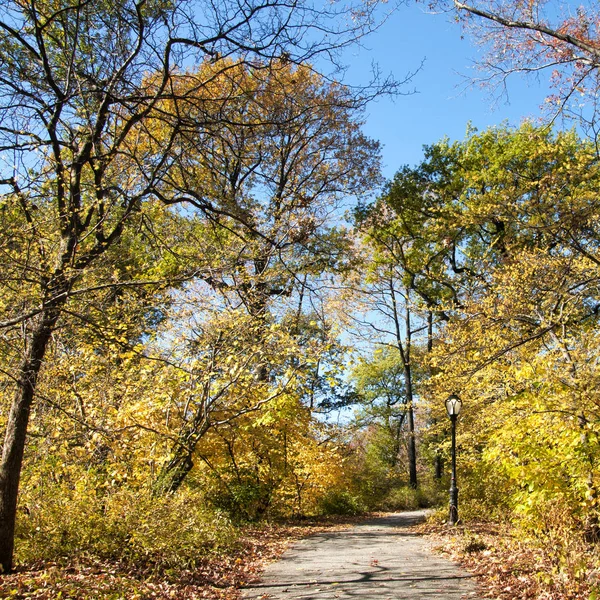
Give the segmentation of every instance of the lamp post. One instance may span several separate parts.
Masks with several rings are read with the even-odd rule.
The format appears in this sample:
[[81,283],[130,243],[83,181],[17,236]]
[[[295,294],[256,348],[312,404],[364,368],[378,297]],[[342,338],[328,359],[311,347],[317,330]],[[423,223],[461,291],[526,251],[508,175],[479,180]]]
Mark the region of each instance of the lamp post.
[[448,524],[455,525],[459,522],[458,513],[458,489],[456,486],[456,422],[462,406],[462,401],[457,395],[453,394],[447,398],[445,403],[447,412],[451,420],[451,455],[452,465],[450,491],[449,489],[450,499],[450,510]]

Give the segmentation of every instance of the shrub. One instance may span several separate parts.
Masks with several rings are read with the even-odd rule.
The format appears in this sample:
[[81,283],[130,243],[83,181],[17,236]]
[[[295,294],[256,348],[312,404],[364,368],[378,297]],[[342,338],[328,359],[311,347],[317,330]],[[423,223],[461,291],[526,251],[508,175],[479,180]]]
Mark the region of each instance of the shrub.
[[206,554],[232,545],[236,539],[235,529],[223,514],[208,508],[201,494],[187,489],[162,497],[154,497],[149,489],[112,489],[96,488],[92,479],[87,477],[74,486],[57,483],[46,484],[32,497],[31,492],[25,499],[26,514],[20,516],[18,521],[17,560],[22,563],[38,560],[55,560],[81,555],[128,562],[154,569],[191,568]]
[[325,495],[321,500],[320,507],[322,514],[329,515],[354,515],[359,514],[365,511],[364,505],[358,497],[345,490],[332,490]]
[[421,508],[427,508],[438,505],[442,500],[440,491],[434,486],[422,486],[415,489],[408,486],[403,486],[392,488],[381,501],[380,509],[386,511],[413,510]]

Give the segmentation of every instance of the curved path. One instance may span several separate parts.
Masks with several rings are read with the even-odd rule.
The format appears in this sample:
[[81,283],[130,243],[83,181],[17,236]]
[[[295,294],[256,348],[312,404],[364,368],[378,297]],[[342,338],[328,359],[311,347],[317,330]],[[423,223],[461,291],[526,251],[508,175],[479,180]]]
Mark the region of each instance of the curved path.
[[260,582],[244,590],[244,598],[251,599],[321,600],[357,598],[363,600],[458,600],[462,598],[478,600],[473,576],[460,569],[458,565],[431,552],[426,541],[405,528],[424,519],[424,511],[414,511],[395,514],[370,520],[346,530],[315,535],[296,544],[278,561],[268,566]]

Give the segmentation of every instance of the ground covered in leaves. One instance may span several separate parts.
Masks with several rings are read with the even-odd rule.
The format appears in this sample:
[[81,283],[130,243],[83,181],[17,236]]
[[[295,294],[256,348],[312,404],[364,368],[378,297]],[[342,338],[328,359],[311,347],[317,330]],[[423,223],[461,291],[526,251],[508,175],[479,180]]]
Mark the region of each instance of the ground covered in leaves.
[[482,597],[500,600],[600,600],[600,572],[597,568],[598,556],[593,547],[572,543],[566,543],[565,539],[555,542],[528,537],[507,525],[472,522],[454,527],[432,521],[414,528],[418,533],[428,536],[433,542],[436,550],[456,561],[478,576]]
[[[306,521],[293,524],[271,524],[245,528],[233,551],[206,556],[193,570],[157,571],[150,566],[133,566],[84,557],[67,561],[20,566],[12,575],[0,576],[0,597],[18,600],[34,599],[45,600],[161,600],[165,599],[186,600],[204,599],[217,600],[241,600],[240,588],[255,581],[267,563],[278,558],[293,541],[321,532],[347,528],[361,519],[355,517],[334,520]],[[473,522],[453,527],[432,520],[413,528],[415,532],[428,537],[438,551],[461,564],[479,577],[481,596],[501,600],[600,600],[600,570],[593,566],[600,563],[596,554],[584,546],[544,543],[525,537],[507,525]]]
[[324,531],[331,531],[347,527],[358,520],[353,518],[335,519],[336,520],[306,521],[291,525],[264,525],[244,529],[234,550],[227,553],[208,556],[192,570],[183,570],[155,572],[151,567],[127,566],[85,557],[70,561],[21,566],[13,574],[0,576],[0,597],[18,600],[32,599],[43,600],[141,600],[160,599],[193,600],[197,599],[226,600],[239,600],[241,596],[240,587],[254,581],[267,563],[277,558],[295,540]]

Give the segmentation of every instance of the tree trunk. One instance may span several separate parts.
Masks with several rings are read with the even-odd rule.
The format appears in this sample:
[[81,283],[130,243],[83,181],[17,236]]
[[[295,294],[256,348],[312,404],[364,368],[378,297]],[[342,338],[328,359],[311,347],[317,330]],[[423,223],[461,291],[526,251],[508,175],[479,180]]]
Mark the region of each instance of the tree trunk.
[[409,431],[408,450],[409,472],[409,482],[411,487],[416,489],[418,485],[417,474],[417,459],[416,446],[413,401],[412,376],[411,376],[410,365],[405,365],[405,375],[407,399],[408,411],[407,409]]
[[211,426],[206,414],[207,406],[203,403],[197,410],[195,417],[179,435],[179,440],[173,446],[169,462],[162,468],[154,484],[154,494],[158,496],[175,492],[179,489],[194,466],[194,452],[199,442],[209,430]]
[[434,475],[435,479],[440,480],[442,479],[443,473],[443,464],[441,454],[437,451],[435,458],[435,468]]
[[31,331],[26,342],[25,353],[20,366],[17,386],[6,425],[5,437],[0,465],[0,567],[4,573],[11,572],[13,563],[14,538],[18,491],[30,411],[34,396],[38,377],[52,332],[59,316],[59,311],[55,309],[40,314],[33,322]]
[[409,290],[407,287],[406,292],[405,321],[406,335],[405,349],[401,354],[403,359],[404,373],[406,392],[408,423],[409,431],[408,450],[409,472],[409,483],[411,488],[415,489],[418,487],[417,472],[417,461],[416,442],[414,416],[414,393],[412,377],[412,361],[411,363],[412,350],[411,312],[409,308]]
[[413,407],[414,399],[411,358],[412,346],[411,315],[409,304],[409,291],[408,287],[404,296],[405,307],[404,318],[405,337],[403,341],[401,329],[400,316],[396,299],[396,291],[394,287],[394,280],[390,278],[389,283],[390,299],[391,297],[397,347],[402,361],[405,386],[406,400],[409,432],[408,447],[409,477],[409,483],[412,488],[416,489],[418,485],[416,464],[417,460],[414,417],[414,411]]
[[[427,329],[428,333],[427,338],[427,352],[431,354],[433,347],[433,312],[429,309],[427,317]],[[438,449],[435,456],[434,477],[437,480],[441,480],[443,475],[443,464],[442,455]],[[435,443],[439,443],[438,437],[437,435],[433,438]],[[434,376],[434,370],[430,369],[430,377]],[[435,425],[436,422],[434,418],[431,424]]]
[[163,468],[154,486],[154,493],[157,495],[163,495],[169,493],[175,493],[181,486],[187,476],[194,466],[192,451],[184,451],[173,456],[167,465]]

